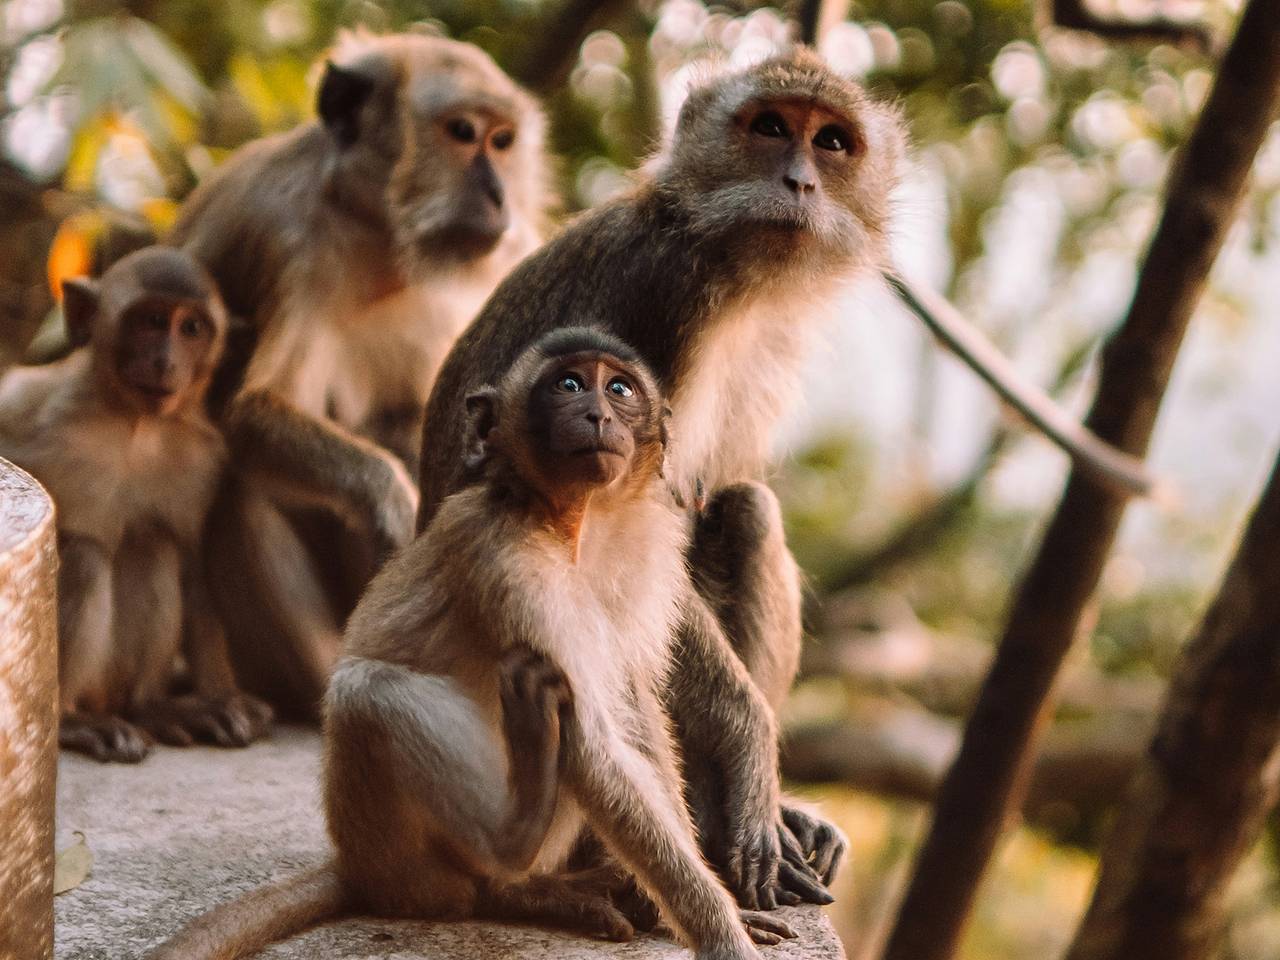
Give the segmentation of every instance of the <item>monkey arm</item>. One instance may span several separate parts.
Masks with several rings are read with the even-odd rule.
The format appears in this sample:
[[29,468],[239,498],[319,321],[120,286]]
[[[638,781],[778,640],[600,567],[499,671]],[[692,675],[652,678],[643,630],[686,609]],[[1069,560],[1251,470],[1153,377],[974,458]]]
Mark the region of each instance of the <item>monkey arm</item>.
[[[627,864],[677,933],[697,950],[697,957],[739,960],[758,957],[731,898],[705,863],[694,840],[692,826],[682,805],[671,801],[656,765],[621,738],[612,721],[596,710],[589,717],[566,716],[564,731],[565,776],[575,796],[606,845]],[[636,733],[651,747],[664,741],[666,735],[637,710]]]
[[778,777],[777,731],[773,711],[725,636],[718,621],[701,596],[690,590],[683,603],[678,670],[672,672],[666,696],[684,754],[687,798],[705,852],[744,908],[769,910],[780,904],[803,902],[826,904],[832,900],[784,821]]
[[368,524],[380,556],[385,556],[412,538],[417,492],[402,464],[386,451],[334,423],[307,414],[276,393],[264,390],[245,393],[233,401],[223,424],[234,460],[265,482],[273,494],[296,505],[326,507],[351,522]]

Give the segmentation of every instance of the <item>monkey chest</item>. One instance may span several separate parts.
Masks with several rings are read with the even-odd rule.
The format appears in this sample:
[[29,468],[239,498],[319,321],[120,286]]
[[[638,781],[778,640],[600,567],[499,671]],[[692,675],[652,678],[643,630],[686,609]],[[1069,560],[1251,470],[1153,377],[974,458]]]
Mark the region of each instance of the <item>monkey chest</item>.
[[89,536],[109,544],[118,542],[133,527],[159,526],[168,530],[181,544],[195,543],[216,489],[222,463],[220,446],[212,436],[195,438],[163,430],[112,431],[108,428],[86,443],[71,437],[66,450],[75,452],[55,472],[51,485],[62,529]]
[[307,375],[299,379],[302,405],[316,416],[324,416],[392,448],[385,435],[399,433],[410,420],[410,428],[420,428],[420,419],[436,375],[447,353],[467,320],[449,302],[421,288],[412,288],[332,317],[311,344]]

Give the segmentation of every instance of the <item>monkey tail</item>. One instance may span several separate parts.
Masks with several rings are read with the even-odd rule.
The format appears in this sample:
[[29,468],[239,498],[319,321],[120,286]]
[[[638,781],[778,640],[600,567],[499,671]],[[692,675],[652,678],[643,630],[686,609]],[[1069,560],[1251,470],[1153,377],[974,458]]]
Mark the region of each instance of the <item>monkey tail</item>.
[[333,864],[327,864],[298,876],[251,892],[236,900],[220,906],[196,919],[177,935],[148,953],[145,960],[237,960],[271,943],[302,931],[324,920],[333,918],[344,911],[347,901]]

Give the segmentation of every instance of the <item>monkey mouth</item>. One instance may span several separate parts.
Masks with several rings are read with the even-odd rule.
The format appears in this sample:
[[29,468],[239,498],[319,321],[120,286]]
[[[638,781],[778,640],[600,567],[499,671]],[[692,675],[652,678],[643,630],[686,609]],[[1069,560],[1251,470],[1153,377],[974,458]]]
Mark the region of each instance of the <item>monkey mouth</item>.
[[625,452],[604,444],[593,444],[570,451],[572,456],[592,456],[607,455],[617,457],[625,457]]

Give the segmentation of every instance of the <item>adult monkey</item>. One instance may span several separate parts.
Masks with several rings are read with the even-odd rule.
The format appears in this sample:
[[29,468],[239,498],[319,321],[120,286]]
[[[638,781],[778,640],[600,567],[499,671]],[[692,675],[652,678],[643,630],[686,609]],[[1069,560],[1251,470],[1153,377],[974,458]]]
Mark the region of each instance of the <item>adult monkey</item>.
[[492,382],[532,341],[568,318],[601,325],[633,346],[652,369],[673,409],[669,480],[691,503],[710,491],[690,555],[704,603],[694,604],[680,629],[681,660],[667,691],[685,759],[689,801],[706,853],[746,908],[827,897],[804,862],[808,855],[818,876],[829,880],[844,844],[833,829],[794,810],[779,811],[775,714],[795,675],[801,639],[797,569],[784,543],[776,499],[756,478],[767,461],[770,431],[795,389],[807,341],[840,285],[884,262],[890,195],[903,149],[904,133],[898,115],[831,71],[813,52],[799,48],[748,69],[720,76],[693,89],[680,113],[672,144],[649,180],[625,196],[585,215],[511,273],[453,349],[439,376],[428,407],[422,452],[420,529],[430,520],[443,497],[476,479],[465,471],[461,443],[465,396],[477,383]]
[[447,349],[500,279],[538,243],[547,196],[542,117],[535,103],[474,46],[432,36],[341,36],[318,92],[319,122],[245,147],[188,199],[170,240],[203,262],[220,285],[232,314],[248,320],[257,340],[250,358],[230,376],[244,375],[222,419],[236,473],[212,517],[209,562],[212,583],[244,683],[291,712],[313,715],[338,650],[342,622],[378,561],[410,538],[416,497],[411,480],[427,393]]

